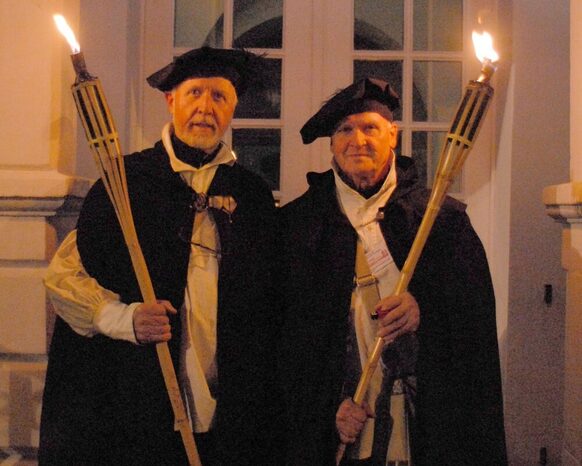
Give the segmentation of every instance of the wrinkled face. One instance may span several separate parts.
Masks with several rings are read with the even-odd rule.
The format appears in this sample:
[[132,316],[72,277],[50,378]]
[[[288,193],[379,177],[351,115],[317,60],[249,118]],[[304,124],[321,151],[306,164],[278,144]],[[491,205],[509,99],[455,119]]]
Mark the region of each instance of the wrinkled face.
[[165,94],[169,110],[173,117],[174,130],[177,137],[190,146],[211,153],[217,146],[229,126],[232,119],[237,102],[237,96],[234,87],[230,81],[221,77],[210,77],[208,78],[192,78],[184,81],[170,92]]
[[357,114],[352,114],[342,120],[331,137],[331,149],[336,163],[344,173],[353,182],[355,189],[366,189],[374,186],[386,176],[392,162],[392,151],[397,145],[397,126],[375,112],[364,112]]

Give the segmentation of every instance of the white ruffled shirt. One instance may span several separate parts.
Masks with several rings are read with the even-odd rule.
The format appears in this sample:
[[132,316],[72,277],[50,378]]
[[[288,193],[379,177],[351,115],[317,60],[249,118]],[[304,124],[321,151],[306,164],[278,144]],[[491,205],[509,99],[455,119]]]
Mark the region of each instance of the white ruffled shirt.
[[[207,432],[211,427],[217,402],[211,388],[217,381],[215,354],[216,350],[216,336],[218,277],[219,257],[210,251],[219,251],[220,245],[216,225],[211,215],[206,210],[197,214],[196,227],[193,231],[184,304],[180,312],[184,330],[181,345],[182,371],[179,376],[185,395],[190,416],[195,432]],[[55,311],[79,334],[88,337],[101,333],[115,339],[121,339],[137,343],[133,329],[133,312],[141,303],[127,304],[120,302],[120,296],[102,287],[84,270],[76,244],[76,231],[72,231],[63,241],[48,268],[44,282]],[[180,174],[183,180],[198,193],[207,191],[220,164],[232,165],[236,159],[234,153],[224,144],[214,159],[200,168],[196,168],[181,161],[176,157],[171,142],[171,124],[167,124],[162,131],[162,141],[168,153],[172,169]]]

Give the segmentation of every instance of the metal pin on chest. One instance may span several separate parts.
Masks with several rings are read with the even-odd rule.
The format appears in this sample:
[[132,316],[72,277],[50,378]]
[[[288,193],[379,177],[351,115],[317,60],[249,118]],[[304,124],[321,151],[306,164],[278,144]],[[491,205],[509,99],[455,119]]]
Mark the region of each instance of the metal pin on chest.
[[193,203],[192,205],[196,212],[201,212],[207,209],[208,207],[208,196],[204,193],[195,193],[194,197],[193,198]]

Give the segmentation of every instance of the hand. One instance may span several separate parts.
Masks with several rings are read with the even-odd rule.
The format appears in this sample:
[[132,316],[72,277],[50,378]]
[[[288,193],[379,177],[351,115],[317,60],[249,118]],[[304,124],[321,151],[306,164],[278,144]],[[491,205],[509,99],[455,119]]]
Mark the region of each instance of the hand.
[[161,300],[154,304],[141,303],[135,310],[133,316],[133,322],[134,330],[137,341],[141,344],[165,342],[171,339],[171,329],[169,322],[168,313],[173,314],[177,314],[177,310],[172,305],[169,301]]
[[365,421],[369,418],[374,417],[368,405],[364,402],[361,407],[355,404],[351,398],[346,398],[340,405],[336,414],[336,428],[340,436],[340,440],[343,444],[354,443],[364,426]]
[[387,344],[392,342],[398,337],[407,333],[412,333],[417,330],[420,322],[420,310],[418,304],[413,296],[409,292],[405,292],[397,296],[391,296],[384,298],[377,304],[375,309],[379,317],[379,324],[377,336],[383,338]]

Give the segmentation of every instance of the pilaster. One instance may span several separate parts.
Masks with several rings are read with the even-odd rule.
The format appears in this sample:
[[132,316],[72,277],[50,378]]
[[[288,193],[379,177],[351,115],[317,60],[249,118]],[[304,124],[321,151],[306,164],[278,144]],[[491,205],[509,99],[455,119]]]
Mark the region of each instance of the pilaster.
[[42,281],[48,262],[64,236],[75,224],[81,202],[89,186],[89,181],[70,177],[51,171],[0,170],[0,287],[0,449],[11,451],[10,461],[19,457],[34,457],[38,439],[42,394],[46,369],[47,352],[53,318]]
[[562,466],[580,466],[582,461],[582,347],[579,342],[582,331],[582,182],[573,182],[565,184],[547,187],[543,193],[543,201],[546,206],[547,214],[563,224],[561,256],[562,265],[567,273],[567,284],[565,338],[564,420],[564,440],[562,454]]

